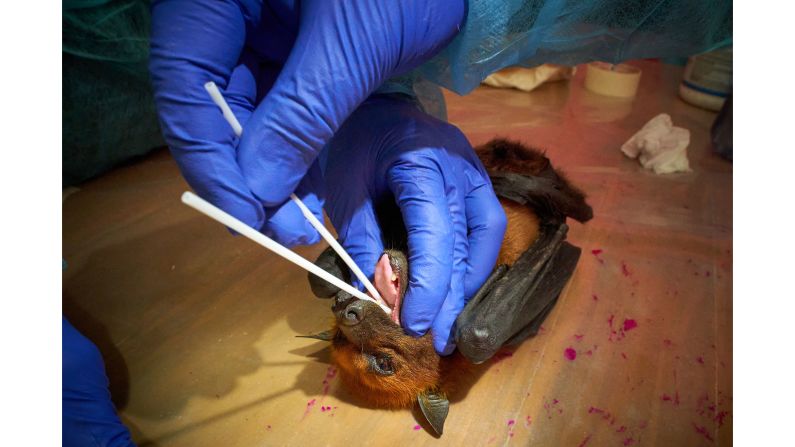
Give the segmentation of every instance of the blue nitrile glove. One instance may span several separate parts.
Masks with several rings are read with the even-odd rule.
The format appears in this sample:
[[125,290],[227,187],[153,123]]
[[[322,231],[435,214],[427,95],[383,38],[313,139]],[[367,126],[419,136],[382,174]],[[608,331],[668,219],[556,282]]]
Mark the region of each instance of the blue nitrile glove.
[[[319,236],[287,198],[294,190],[319,217],[323,203],[315,175],[306,175],[316,156],[350,113],[387,78],[409,71],[434,55],[453,38],[465,16],[465,1],[413,0],[386,2],[375,0],[346,1],[328,0],[305,0],[296,5],[289,1],[242,1],[164,0],[153,3],[150,66],[161,127],[184,176],[199,195],[256,228],[289,245],[315,242]],[[243,126],[243,136],[239,142],[202,86],[208,81],[216,82]]]
[[108,378],[105,373],[103,360],[97,347],[81,334],[63,316],[62,326],[62,445],[66,447],[97,446],[133,446],[129,431],[121,422],[111,401]]
[[376,263],[384,248],[381,232],[375,214],[375,207],[392,200],[399,207],[408,232],[409,283],[401,310],[401,324],[410,335],[421,335],[432,329],[435,349],[442,355],[450,354],[455,347],[452,332],[455,320],[467,301],[479,289],[494,267],[506,226],[506,217],[493,191],[488,175],[464,135],[455,127],[421,112],[407,97],[392,95],[376,95],[369,99],[352,114],[332,139],[320,159],[328,196],[325,208],[345,248],[365,274],[372,276]]

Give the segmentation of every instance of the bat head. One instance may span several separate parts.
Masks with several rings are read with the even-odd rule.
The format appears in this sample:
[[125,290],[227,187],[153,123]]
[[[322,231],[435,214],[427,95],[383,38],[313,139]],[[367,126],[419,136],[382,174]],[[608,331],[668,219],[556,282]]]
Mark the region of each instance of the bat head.
[[335,295],[332,309],[335,319],[333,331],[315,338],[324,338],[331,341],[332,360],[338,368],[340,378],[348,391],[372,406],[392,409],[409,408],[417,403],[435,431],[441,434],[448,407],[447,399],[439,389],[441,374],[441,359],[434,349],[431,334],[415,337],[407,335],[399,324],[400,307],[408,279],[408,265],[406,257],[401,251],[387,250],[379,260],[374,277],[375,285],[384,300],[393,311],[390,317],[375,303],[354,297],[341,290]]

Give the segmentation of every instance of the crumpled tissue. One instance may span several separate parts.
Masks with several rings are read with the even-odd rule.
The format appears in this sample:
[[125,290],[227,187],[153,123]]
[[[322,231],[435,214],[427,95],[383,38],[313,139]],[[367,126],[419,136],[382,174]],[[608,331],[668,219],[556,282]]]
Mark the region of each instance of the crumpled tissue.
[[664,113],[653,118],[625,143],[621,146],[621,151],[627,156],[633,159],[637,158],[642,166],[646,169],[652,170],[656,174],[664,174],[690,171],[689,162],[687,156],[687,150],[690,140],[690,133],[687,129],[673,126],[671,117]]
[[550,82],[571,79],[577,68],[551,64],[545,64],[532,68],[516,67],[508,67],[493,73],[481,82],[489,86],[499,88],[512,88],[527,92],[530,92],[546,82]]

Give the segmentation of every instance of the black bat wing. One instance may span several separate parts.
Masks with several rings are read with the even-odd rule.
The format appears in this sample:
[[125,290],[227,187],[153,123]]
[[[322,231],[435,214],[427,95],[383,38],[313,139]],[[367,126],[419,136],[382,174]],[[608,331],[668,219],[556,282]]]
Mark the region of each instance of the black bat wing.
[[593,217],[592,209],[585,201],[585,197],[569,186],[568,182],[557,174],[553,169],[549,167],[549,176],[531,176],[505,172],[493,172],[489,173],[495,193],[500,196],[528,206],[533,209],[542,221],[546,223],[564,223],[567,216],[584,223]]
[[564,176],[555,170],[541,153],[523,149],[526,157],[536,160],[536,164],[544,167],[531,176],[501,171],[489,172],[495,193],[501,197],[527,206],[533,210],[541,222],[540,236],[511,267],[499,266],[457,318],[455,334],[459,351],[472,362],[481,363],[493,356],[502,346],[516,344],[537,333],[573,273],[582,250],[564,241],[569,227],[565,223],[567,216],[582,222],[590,220],[594,213],[580,191],[570,185]]
[[457,319],[455,336],[459,351],[473,363],[481,363],[489,359],[504,345],[517,343],[536,333],[544,319],[554,305],[560,293],[573,273],[580,255],[580,249],[564,241],[568,228],[566,224],[561,224],[556,227],[545,227],[539,239],[509,268],[501,265],[467,305]]

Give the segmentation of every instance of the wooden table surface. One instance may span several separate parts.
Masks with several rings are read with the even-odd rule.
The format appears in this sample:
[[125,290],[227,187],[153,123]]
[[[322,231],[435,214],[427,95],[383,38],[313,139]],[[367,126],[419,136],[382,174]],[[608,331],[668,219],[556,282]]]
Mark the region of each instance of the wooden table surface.
[[[732,165],[711,153],[708,133],[715,114],[685,104],[675,96],[682,69],[653,62],[640,62],[644,72],[638,97],[630,102],[602,97],[583,90],[583,70],[570,82],[548,84],[531,93],[482,87],[465,97],[447,94],[449,117],[476,146],[497,135],[517,139],[543,149],[588,194],[596,217],[586,225],[572,223],[568,239],[584,251],[573,278],[538,336],[523,343],[512,355],[493,362],[461,401],[452,404],[443,437],[436,439],[419,426],[415,412],[366,409],[340,387],[324,343],[295,337],[329,327],[329,304],[311,296],[304,272],[180,204],[179,196],[187,187],[165,149],[88,183],[63,203],[63,255],[69,266],[63,273],[63,309],[72,324],[96,343],[104,355],[115,403],[138,444],[156,446],[379,445],[700,446],[732,444]],[[652,174],[621,154],[619,147],[649,119],[664,112],[692,133],[689,154],[693,173],[662,176]],[[313,259],[325,246],[298,248],[300,254]],[[568,348],[577,352],[574,361],[563,355]]]

